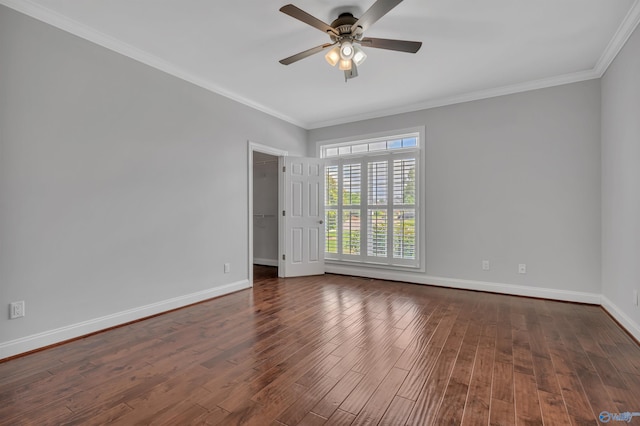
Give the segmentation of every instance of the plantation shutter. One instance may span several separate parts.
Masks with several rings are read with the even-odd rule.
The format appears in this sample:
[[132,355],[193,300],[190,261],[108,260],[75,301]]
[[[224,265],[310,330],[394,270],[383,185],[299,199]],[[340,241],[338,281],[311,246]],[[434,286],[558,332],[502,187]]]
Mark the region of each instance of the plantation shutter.
[[418,267],[417,244],[416,236],[418,212],[417,193],[417,152],[404,152],[354,158],[345,158],[333,159],[325,168],[325,179],[326,259],[342,260],[383,265]]

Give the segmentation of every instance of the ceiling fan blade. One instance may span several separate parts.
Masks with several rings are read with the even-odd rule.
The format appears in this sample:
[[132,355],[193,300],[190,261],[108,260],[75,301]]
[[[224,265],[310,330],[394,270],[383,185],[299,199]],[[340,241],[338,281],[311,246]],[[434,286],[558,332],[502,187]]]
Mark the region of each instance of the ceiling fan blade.
[[324,22],[306,12],[291,4],[289,4],[280,8],[279,10],[284,13],[288,15],[322,31],[326,33],[332,33],[338,36],[338,33],[335,29]]
[[415,53],[422,47],[422,42],[390,39],[374,38],[365,37],[360,41],[361,45],[368,47],[390,50],[405,52],[410,53]]
[[403,0],[377,0],[360,18],[351,28],[351,33],[356,33],[356,31],[363,32],[369,27],[390,11]]
[[312,55],[320,52],[323,50],[336,44],[337,43],[328,43],[321,45],[301,52],[284,59],[280,60],[279,62],[284,65],[288,65],[303,59]]

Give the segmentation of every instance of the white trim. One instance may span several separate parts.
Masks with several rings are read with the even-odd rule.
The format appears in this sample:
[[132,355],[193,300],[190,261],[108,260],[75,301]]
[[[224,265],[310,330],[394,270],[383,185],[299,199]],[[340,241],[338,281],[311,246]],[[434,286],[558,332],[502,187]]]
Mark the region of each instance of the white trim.
[[640,22],[640,0],[635,0],[634,3],[620,25],[599,59],[594,68],[599,77],[602,77],[634,31]]
[[392,129],[379,132],[364,134],[360,134],[332,139],[315,141],[315,154],[317,158],[321,158],[321,150],[324,145],[337,145],[354,143],[357,141],[367,141],[377,139],[383,139],[392,138],[396,135],[400,135],[419,134],[418,148],[423,151],[426,146],[426,142],[425,138],[426,130],[426,126],[415,126],[415,127]]
[[606,296],[602,295],[601,298],[601,305],[615,320],[619,322],[621,326],[632,335],[636,340],[640,341],[640,325],[633,320],[626,314],[616,305],[610,300]]
[[598,78],[602,77],[610,65],[640,22],[640,0],[635,1],[597,62],[593,69],[521,83],[456,95],[401,107],[385,109],[365,114],[346,116],[333,120],[306,123],[295,119],[230,91],[204,78],[196,76],[175,64],[171,63],[62,15],[29,0],[0,0],[1,4],[65,31],[179,78],[250,107],[308,130],[397,114],[411,112],[443,106],[523,92]]
[[0,343],[0,359],[6,358],[37,349],[117,326],[182,307],[249,288],[249,283],[246,279],[236,282],[157,302],[74,324],[9,341]]
[[[415,132],[404,134],[399,134],[383,137],[379,137],[365,140],[360,138],[343,142],[332,144],[324,142],[320,147],[320,154],[319,158],[330,160],[337,158],[344,158],[382,155],[386,153],[391,153],[411,151],[417,151],[421,148],[420,141],[420,133],[417,129]],[[368,146],[367,151],[351,152],[344,154],[338,153],[334,155],[327,155],[327,149],[349,147],[380,142],[388,142],[401,140],[404,139],[416,139],[416,145],[407,147],[393,147],[389,148],[388,145],[383,149],[370,151]]]
[[[253,288],[253,266],[254,262],[253,255],[253,161],[253,153],[256,151],[266,154],[273,155],[278,157],[278,167],[281,168],[282,164],[282,158],[289,155],[287,151],[282,150],[247,140],[248,176],[248,187],[247,191],[248,199],[248,240],[247,244],[248,248],[248,258],[247,273],[249,285]],[[284,225],[281,216],[278,214],[278,227],[279,231],[278,236],[278,258],[277,265],[279,268],[279,274],[284,273],[283,268],[284,264],[280,261],[281,255],[284,251],[281,231]],[[278,211],[282,210],[285,201],[282,198],[282,185],[280,177],[278,180]]]
[[338,119],[309,123],[307,127],[308,130],[365,120],[412,112],[473,101],[547,88],[589,80],[601,78],[640,23],[640,0],[635,0],[633,4],[595,65],[592,69],[525,82],[450,96],[438,99],[429,100],[424,102],[376,111],[358,115],[344,116]]
[[599,78],[600,74],[593,70],[588,70],[568,74],[500,87],[481,90],[437,99],[429,100],[423,102],[375,111],[357,115],[344,116],[337,119],[311,123],[307,127],[309,130],[377,118],[400,114],[413,112],[462,103],[530,91]]
[[274,266],[277,267],[278,265],[278,259],[255,258],[254,258],[253,260],[253,264],[256,265],[270,266]]
[[481,291],[511,295],[522,296],[600,305],[601,301],[600,295],[595,293],[580,292],[510,284],[448,278],[431,276],[402,271],[367,268],[331,264],[327,264],[326,273],[332,273],[365,277],[379,279],[451,288]]
[[177,64],[165,60],[161,58],[79,22],[29,0],[0,0],[1,4],[36,19],[81,38],[164,72],[178,78],[272,116],[300,127],[304,127],[304,123],[245,97],[228,90],[206,78],[198,76],[188,71]]
[[[416,126],[416,127],[393,129],[373,133],[349,136],[334,139],[315,141],[315,152],[317,157],[321,156],[323,146],[328,145],[335,145],[355,143],[361,141],[392,139],[398,135],[418,135],[418,146],[407,150],[387,151],[383,151],[371,153],[365,153],[360,157],[366,158],[372,156],[402,155],[403,152],[412,152],[417,153],[418,163],[418,176],[424,176],[416,181],[418,195],[418,203],[416,206],[419,216],[418,228],[423,228],[426,223],[426,202],[427,204],[425,178],[427,173],[426,166],[426,152],[427,148],[426,131],[425,126]],[[393,265],[385,265],[382,267],[392,270],[397,268],[405,270],[409,268],[416,272],[420,272],[424,273],[426,269],[426,239],[421,231],[417,229],[416,234],[421,236],[417,241],[418,263],[417,267],[410,266],[400,267]],[[357,158],[361,156],[358,155],[342,157],[339,156],[327,158],[328,163],[342,158]],[[376,263],[362,264],[362,268],[376,268]],[[325,259],[329,262],[337,259]]]

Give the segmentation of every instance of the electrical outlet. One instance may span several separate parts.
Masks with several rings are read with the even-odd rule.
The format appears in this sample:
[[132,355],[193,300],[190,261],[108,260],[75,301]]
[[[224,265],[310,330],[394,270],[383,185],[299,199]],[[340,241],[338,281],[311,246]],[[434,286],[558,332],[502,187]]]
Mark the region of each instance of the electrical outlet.
[[482,270],[486,271],[490,270],[490,262],[487,260],[483,260],[482,263]]
[[26,316],[25,315],[25,302],[23,301],[17,301],[19,302],[14,302],[10,303],[10,319],[14,319],[22,317]]
[[230,263],[225,263],[224,266],[224,273],[230,273],[231,268]]
[[519,264],[518,267],[518,273],[521,274],[526,274],[526,264]]

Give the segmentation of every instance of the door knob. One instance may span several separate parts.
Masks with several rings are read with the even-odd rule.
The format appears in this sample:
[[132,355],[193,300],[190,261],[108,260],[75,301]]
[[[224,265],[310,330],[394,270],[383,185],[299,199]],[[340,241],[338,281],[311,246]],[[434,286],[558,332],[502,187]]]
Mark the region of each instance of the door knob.
[[323,224],[325,222],[323,220],[319,220],[319,224]]

